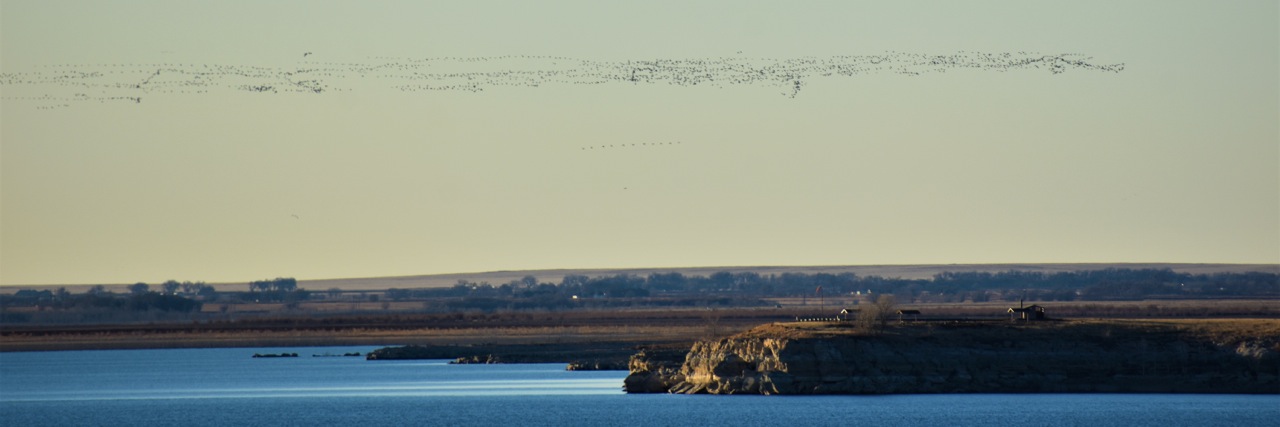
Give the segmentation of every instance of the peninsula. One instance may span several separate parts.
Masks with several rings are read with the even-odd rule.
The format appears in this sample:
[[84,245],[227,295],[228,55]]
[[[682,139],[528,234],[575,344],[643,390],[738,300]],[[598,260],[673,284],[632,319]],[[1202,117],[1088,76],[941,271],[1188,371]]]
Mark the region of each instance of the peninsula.
[[683,357],[677,353],[640,353],[632,358],[624,387],[628,393],[745,394],[874,394],[937,393],[1280,393],[1280,320],[1094,320],[1015,322],[1004,321],[902,322],[877,330],[862,330],[847,322],[800,322],[768,324],[731,337],[697,342]]

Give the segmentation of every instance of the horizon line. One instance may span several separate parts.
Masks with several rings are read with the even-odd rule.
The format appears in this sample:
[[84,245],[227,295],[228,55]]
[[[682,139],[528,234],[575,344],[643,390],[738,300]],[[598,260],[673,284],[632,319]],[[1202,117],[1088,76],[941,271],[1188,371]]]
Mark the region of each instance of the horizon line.
[[[643,267],[575,267],[522,269],[502,269],[496,270],[373,276],[359,276],[316,278],[294,278],[299,282],[329,282],[363,280],[397,280],[421,278],[439,278],[475,275],[525,274],[532,275],[550,272],[595,272],[636,271],[643,272],[689,270],[713,270],[722,271],[768,269],[856,269],[879,268],[922,268],[959,267],[1025,266],[1052,267],[1085,266],[1117,266],[1121,267],[1137,265],[1154,266],[1222,266],[1249,267],[1280,270],[1280,262],[1270,263],[1226,262],[1154,262],[1126,261],[1124,262],[994,262],[972,263],[917,263],[837,264],[792,265],[734,265]],[[97,286],[125,286],[137,283],[148,283],[143,281],[132,282],[92,283],[0,284],[0,288],[22,287]],[[230,285],[245,284],[261,278],[239,281],[219,281],[201,282],[211,285]],[[1009,268],[1002,271],[1018,271],[1018,268]]]

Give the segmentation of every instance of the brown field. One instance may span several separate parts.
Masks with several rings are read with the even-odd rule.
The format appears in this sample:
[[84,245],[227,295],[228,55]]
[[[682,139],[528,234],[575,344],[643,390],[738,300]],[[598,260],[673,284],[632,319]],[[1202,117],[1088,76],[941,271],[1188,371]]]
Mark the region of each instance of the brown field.
[[[1086,318],[1061,321],[1027,322],[953,321],[931,322],[892,322],[878,333],[937,339],[957,335],[964,340],[979,338],[1005,338],[1007,330],[1048,330],[1061,337],[1107,338],[1131,342],[1192,336],[1230,348],[1240,343],[1250,342],[1272,348],[1280,349],[1280,319],[1107,319]],[[781,322],[758,326],[737,336],[744,337],[805,338],[838,336],[864,336],[872,333],[853,327],[849,322]]]
[[612,326],[573,326],[569,327],[452,328],[384,329],[288,330],[113,332],[98,332],[64,333],[55,337],[26,333],[6,335],[0,343],[0,351],[34,351],[100,349],[177,348],[327,346],[360,345],[392,346],[397,345],[519,345],[536,344],[569,345],[598,342],[623,342],[657,344],[693,341],[705,333],[707,327],[699,326],[658,327]]
[[[1225,299],[1221,300],[1154,300],[1132,301],[1082,301],[1060,302],[1027,302],[1026,305],[1036,304],[1046,307],[1048,316],[1056,318],[1134,318],[1194,319],[1255,317],[1262,318],[1280,318],[1280,300],[1244,300]],[[979,317],[996,313],[995,317],[1005,317],[1008,308],[1017,307],[1018,301],[954,304],[907,304],[900,307],[920,310],[922,314],[930,313],[937,316],[950,317]]]
[[[823,308],[810,299],[810,305],[760,308],[606,309],[561,311],[531,311],[434,313],[381,311],[383,303],[362,303],[352,312],[353,303],[304,303],[298,309],[280,311],[279,304],[247,304],[201,321],[134,323],[109,325],[10,325],[0,328],[0,351],[138,348],[433,344],[438,345],[579,345],[607,342],[628,346],[686,344],[701,339],[732,335],[760,325],[812,317],[835,318],[841,306],[830,301]],[[1153,300],[1105,302],[1041,302],[1053,319],[1168,323],[1190,325],[1253,322],[1274,326],[1280,319],[1280,300]],[[1007,323],[1009,302],[900,305],[896,308],[921,310],[917,319],[903,319],[904,324],[962,319]]]
[[[391,312],[399,312],[412,311],[422,308],[424,302],[418,301],[387,301],[379,302],[357,301],[311,301],[298,303],[298,307],[293,311],[322,314],[327,313],[360,312],[372,312],[376,311]],[[228,313],[277,313],[287,311],[284,303],[209,303],[200,308],[203,313],[214,313],[222,311],[222,307],[226,305]]]
[[7,326],[0,329],[0,351],[145,348],[177,348],[334,345],[512,345],[535,344],[572,345],[602,342],[621,342],[636,345],[690,343],[698,339],[736,333],[762,323],[792,319],[794,314],[773,310],[745,309],[719,310],[660,310],[464,313],[276,317],[255,317],[232,321],[156,324]]
[[[849,272],[862,276],[879,276],[891,278],[926,279],[942,272],[997,272],[1014,270],[1051,273],[1114,268],[1141,269],[1170,269],[1179,273],[1206,274],[1229,272],[1264,272],[1280,274],[1280,264],[1216,264],[1166,263],[1011,263],[1003,264],[867,265],[823,266],[775,266],[695,267],[610,269],[563,269],[504,271],[385,277],[330,279],[299,279],[298,288],[321,292],[334,287],[349,291],[451,287],[460,280],[474,282],[488,282],[496,286],[531,275],[545,282],[559,282],[565,275],[605,276],[621,274],[646,275],[653,273],[678,272],[687,275],[708,276],[719,271],[740,272],[753,272],[764,275],[790,272],[812,274],[823,273],[836,274]],[[54,289],[65,286],[72,293],[81,293],[91,288],[93,284],[67,284],[63,285],[1,286],[0,292],[13,292],[19,289]],[[248,281],[266,278],[247,278],[244,282],[211,283],[219,292],[246,291]],[[116,292],[126,292],[128,284],[106,284],[107,289]],[[172,278],[176,280],[200,280],[200,278]]]

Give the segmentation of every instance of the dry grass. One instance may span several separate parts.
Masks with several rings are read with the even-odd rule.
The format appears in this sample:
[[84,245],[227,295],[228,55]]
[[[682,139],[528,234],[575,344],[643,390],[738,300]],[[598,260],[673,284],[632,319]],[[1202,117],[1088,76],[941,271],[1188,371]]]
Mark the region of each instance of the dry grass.
[[0,351],[27,351],[93,349],[237,347],[283,346],[363,345],[469,345],[574,344],[596,342],[633,342],[639,344],[681,342],[690,342],[706,336],[707,327],[698,325],[655,327],[633,326],[600,326],[479,328],[357,329],[333,331],[309,330],[282,331],[186,332],[171,332],[136,334],[104,333],[63,334],[53,338],[28,334],[10,334],[0,341]]
[[[299,303],[294,310],[300,312],[331,313],[356,312],[377,312],[381,311],[396,312],[402,312],[418,310],[423,307],[423,302],[419,301],[409,302],[396,301],[376,302],[358,301],[315,301]],[[204,304],[200,311],[204,313],[215,313],[222,312],[225,305],[227,313],[277,313],[287,311],[284,303],[215,303]]]
[[191,323],[94,325],[53,325],[9,326],[0,330],[0,351],[136,348],[271,346],[363,344],[369,345],[438,344],[474,345],[485,344],[564,344],[598,342],[629,342],[637,345],[683,342],[739,332],[757,324],[782,318],[777,311],[734,310],[643,310],[625,311],[595,310],[551,312],[462,313],[310,316],[274,317],[267,315],[242,316],[237,320]]
[[[1086,318],[1091,317],[1114,318],[1201,318],[1224,317],[1280,317],[1280,300],[1241,299],[1205,300],[1092,301],[1046,302],[1027,302],[1026,305],[1036,304],[1046,307],[1047,316],[1057,318]],[[924,316],[943,317],[1005,317],[1008,308],[1019,306],[1017,301],[998,301],[997,302],[965,303],[905,304],[898,308],[919,309]]]
[[[1008,339],[1013,336],[1027,337],[1027,331],[1039,331],[1041,336],[1062,338],[1109,339],[1118,342],[1127,342],[1196,339],[1231,348],[1242,343],[1251,343],[1280,349],[1280,319],[1157,319],[1074,319],[1065,321],[1036,322],[980,321],[961,322],[951,321],[891,323],[883,333],[890,336],[913,338],[925,337],[963,342],[970,340]],[[825,322],[781,322],[757,327],[736,336],[742,338],[782,338],[793,339],[875,335],[867,331],[860,330],[849,323]],[[1024,331],[1012,335],[1012,331]]]
[[[381,312],[382,303],[342,303],[303,303],[298,309],[284,310],[280,304],[254,304],[233,307],[226,316],[212,315],[200,322],[161,321],[95,325],[57,324],[33,325],[7,325],[0,329],[0,351],[133,348],[276,346],[324,345],[483,344],[566,344],[600,341],[654,344],[691,341],[735,334],[757,326],[788,334],[831,333],[848,334],[859,333],[848,323],[833,326],[819,322],[787,325],[798,316],[834,315],[841,306],[828,303],[826,313],[818,313],[816,305],[783,308],[667,309],[477,312],[456,313]],[[1129,327],[1178,328],[1228,343],[1240,336],[1277,335],[1280,326],[1280,300],[1155,300],[1136,302],[1042,302],[1051,318],[1074,320],[1054,324],[1098,322]],[[927,319],[988,319],[974,324],[1008,325],[1007,302],[900,305],[922,311],[920,326],[945,324]],[[894,318],[890,327],[911,327],[911,320],[900,324]],[[400,309],[399,304],[421,304],[390,302],[387,309]],[[1189,319],[1170,319],[1175,316],[1194,317]]]

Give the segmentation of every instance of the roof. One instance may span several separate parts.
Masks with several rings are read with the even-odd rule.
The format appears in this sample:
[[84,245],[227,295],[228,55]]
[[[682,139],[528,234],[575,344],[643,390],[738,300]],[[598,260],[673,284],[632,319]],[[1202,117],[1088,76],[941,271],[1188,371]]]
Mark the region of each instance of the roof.
[[920,310],[909,309],[906,309],[902,310],[898,310],[898,314],[920,314]]

